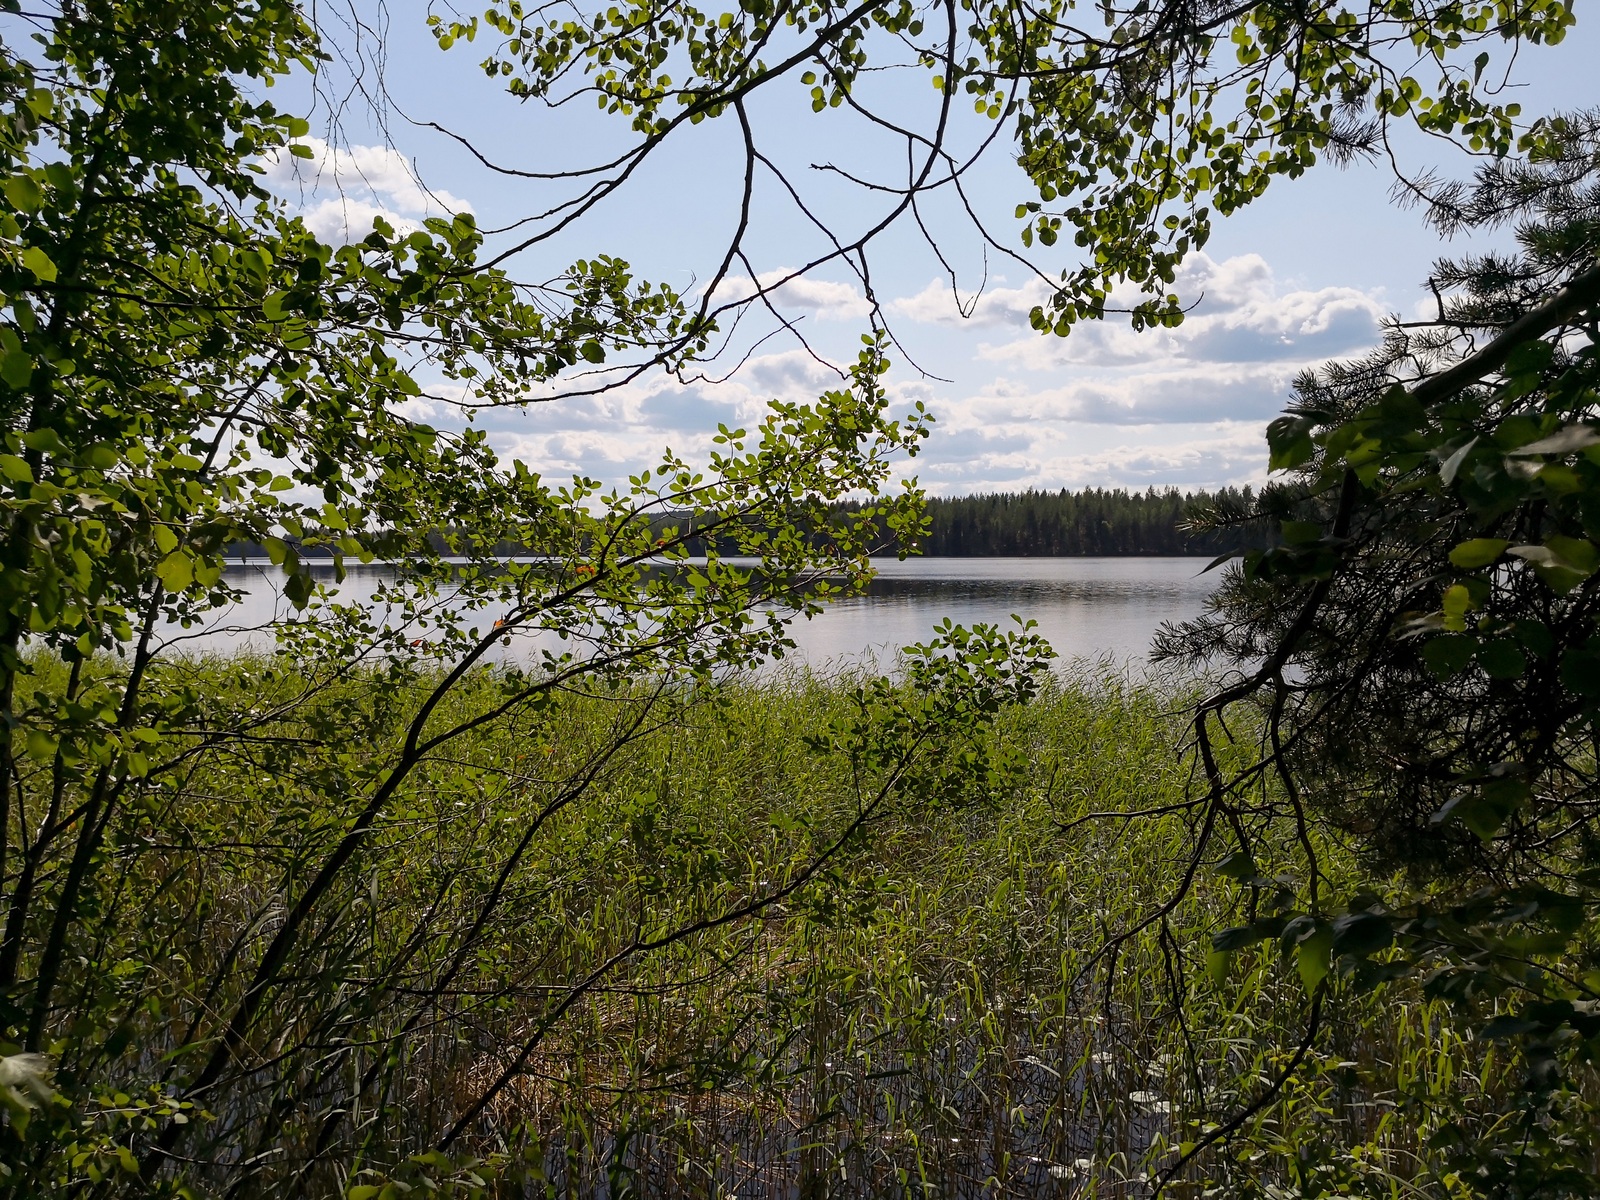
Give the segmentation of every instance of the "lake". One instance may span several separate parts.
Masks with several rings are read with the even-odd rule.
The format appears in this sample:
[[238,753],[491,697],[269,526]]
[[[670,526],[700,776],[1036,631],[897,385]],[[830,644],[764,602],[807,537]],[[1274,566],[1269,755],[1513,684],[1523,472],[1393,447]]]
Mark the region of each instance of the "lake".
[[[1138,667],[1161,623],[1197,616],[1221,573],[1202,574],[1206,558],[1087,557],[1079,558],[930,558],[877,561],[879,574],[866,596],[837,602],[812,621],[798,621],[792,629],[802,660],[819,669],[873,660],[888,666],[896,647],[928,638],[934,626],[946,618],[967,626],[979,622],[1008,624],[1012,613],[1032,620],[1065,661],[1108,659]],[[227,580],[247,592],[242,602],[176,642],[188,650],[221,650],[242,645],[271,646],[259,627],[287,610],[273,582],[276,572],[267,564],[242,564],[229,567]],[[386,566],[353,566],[340,590],[340,600],[363,600],[390,574]],[[320,582],[332,584],[332,568],[313,566]]]
[[1201,574],[1208,558],[962,558],[884,560],[867,596],[839,602],[820,617],[796,629],[796,640],[806,661],[817,664],[857,660],[866,653],[890,658],[895,647],[927,638],[934,625],[946,617],[968,626],[978,622],[1008,625],[1012,614],[1036,621],[1039,631],[1065,660],[1110,658],[1124,663],[1141,661],[1161,623],[1198,616],[1221,573]]

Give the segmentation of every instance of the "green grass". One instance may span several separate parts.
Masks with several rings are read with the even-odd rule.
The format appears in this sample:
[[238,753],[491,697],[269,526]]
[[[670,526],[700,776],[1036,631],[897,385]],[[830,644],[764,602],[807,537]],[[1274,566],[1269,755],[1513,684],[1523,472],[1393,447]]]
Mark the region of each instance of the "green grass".
[[[1184,813],[1120,816],[1180,804],[1190,792],[1179,694],[1110,673],[1057,680],[1033,703],[1002,712],[989,748],[996,769],[957,795],[891,795],[806,884],[745,920],[718,920],[799,876],[857,815],[875,780],[825,737],[853,712],[850,683],[798,673],[698,692],[574,695],[481,727],[426,763],[395,798],[245,1052],[265,1068],[207,1099],[197,1154],[266,1155],[252,1190],[320,1194],[422,1174],[460,1181],[448,1166],[412,1163],[495,1078],[509,1079],[450,1149],[495,1160],[506,1194],[596,1195],[1131,1195],[1202,1127],[1253,1102],[1299,1042],[1307,1001],[1293,971],[1271,955],[1239,954],[1226,981],[1206,975],[1208,937],[1239,905],[1238,886],[1207,873],[1179,905],[1107,954],[1108,941],[1137,926],[1172,895],[1194,842]],[[118,831],[91,925],[98,940],[69,982],[79,1023],[69,1074],[99,1129],[131,1129],[128,1099],[154,1084],[197,1013],[226,1011],[287,905],[347,826],[377,766],[392,757],[422,679],[355,670],[332,682],[246,659],[178,664],[163,682],[214,725],[259,716],[249,738],[202,749],[153,781]],[[1427,1140],[1447,1119],[1486,1131],[1511,1085],[1503,1069],[1456,1033],[1444,1009],[1403,991],[1357,1000],[1334,990],[1325,1027],[1290,1086],[1185,1172],[1237,1194],[1411,1195],[1442,1184]],[[477,713],[500,685],[491,672],[472,678],[435,721]],[[628,954],[628,946],[669,935],[669,944]]]

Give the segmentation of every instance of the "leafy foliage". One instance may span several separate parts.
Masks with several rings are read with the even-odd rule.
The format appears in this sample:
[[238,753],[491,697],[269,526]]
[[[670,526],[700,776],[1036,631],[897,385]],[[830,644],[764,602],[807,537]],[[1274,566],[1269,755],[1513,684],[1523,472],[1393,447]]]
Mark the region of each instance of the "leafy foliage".
[[[1373,357],[1302,378],[1294,407],[1268,431],[1274,464],[1293,475],[1262,494],[1260,510],[1282,521],[1285,545],[1244,555],[1204,619],[1167,636],[1168,657],[1245,665],[1246,677],[1202,705],[1196,727],[1204,756],[1214,722],[1231,705],[1255,705],[1267,718],[1262,759],[1239,775],[1208,769],[1212,818],[1239,840],[1232,863],[1247,863],[1254,831],[1277,820],[1332,829],[1361,848],[1371,883],[1340,901],[1319,888],[1319,866],[1309,836],[1301,888],[1249,925],[1217,935],[1219,952],[1273,936],[1295,950],[1308,989],[1318,989],[1333,965],[1358,989],[1426,971],[1426,991],[1477,1015],[1479,1038],[1509,1041],[1523,1061],[1528,1099],[1512,1146],[1458,1146],[1466,1176],[1494,1195],[1589,1195],[1595,1182],[1593,1109],[1582,1098],[1600,1052],[1597,871],[1595,734],[1600,714],[1600,629],[1596,604],[1600,535],[1600,267],[1596,267],[1600,126],[1592,113],[1553,120],[1539,153],[1482,169],[1471,187],[1439,187],[1432,216],[1450,230],[1514,223],[1519,252],[1443,264],[1434,283],[1441,298],[1438,319],[1419,332],[1398,326]],[[1248,866],[1237,874],[1254,895],[1264,884]]]
[[[829,873],[887,815],[941,814],[1004,794],[1023,767],[993,733],[1035,691],[1048,652],[1032,634],[948,628],[907,660],[907,686],[867,683],[807,749],[842,772],[846,802],[780,822],[769,845],[740,859],[691,824],[668,827],[647,788],[611,791],[629,754],[716,697],[716,681],[789,649],[787,622],[866,582],[880,537],[913,542],[923,529],[915,486],[885,494],[896,463],[918,449],[930,417],[888,412],[886,333],[874,328],[835,391],[719,434],[701,463],[671,454],[616,488],[585,478],[557,485],[495,455],[470,414],[558,393],[572,374],[621,361],[678,370],[713,344],[716,286],[739,256],[744,221],[698,307],[598,253],[529,288],[505,264],[554,232],[493,248],[465,214],[404,232],[380,221],[354,245],[326,246],[260,185],[262,161],[307,153],[308,124],[262,98],[270,84],[328,62],[306,11],[278,0],[93,1],[27,8],[4,0],[0,86],[0,692],[0,1011],[6,1183],[12,1192],[398,1195],[409,1187],[484,1190],[483,1156],[502,1166],[541,1145],[513,1104],[556,1042],[631,970],[668,960],[680,969],[644,983],[671,992],[746,950],[736,938],[791,904],[833,930],[867,906],[865,881]],[[747,6],[714,16],[676,5],[584,14],[496,5],[486,19],[503,40],[486,62],[520,96],[550,99],[583,78],[642,140],[554,223],[562,229],[592,211],[675,126],[734,111],[756,163],[744,102],[752,88],[812,64],[820,107],[845,105],[878,35],[934,71],[942,125],[960,88],[993,120],[1011,110],[1043,202],[1071,208],[1025,213],[1040,243],[1068,223],[1094,254],[1035,323],[1063,331],[1127,278],[1144,288],[1136,324],[1181,317],[1164,284],[1209,229],[1208,195],[1225,212],[1330,148],[1366,145],[1348,121],[1369,109],[1506,148],[1515,112],[1484,98],[1450,54],[1477,39],[1555,40],[1572,17],[1563,4],[1380,6],[1352,20],[1331,10],[1103,10],[1109,36],[1072,29],[1065,9],[940,10],[931,43],[912,9]],[[183,656],[185,631],[233,601],[223,551],[245,541],[268,549],[290,606],[275,658],[202,665]],[[343,606],[313,586],[304,553],[399,562],[384,611]],[[956,172],[940,137],[906,136],[927,152],[894,211]],[[642,853],[625,885],[575,887],[574,880],[624,839]],[[1430,95],[1385,64],[1415,44],[1441,76]],[[469,418],[438,428],[408,416],[429,395]],[[1208,112],[1238,95],[1248,118],[1219,126]],[[534,637],[541,649],[492,666],[502,648]],[[440,19],[441,44],[479,27]],[[506,544],[539,552],[507,563]]]
[[[0,1016],[12,1049],[55,1053],[78,1099],[115,1076],[91,1140],[52,1159],[39,1132],[37,1174],[166,1175],[167,1155],[193,1134],[197,1096],[217,1112],[302,1113],[301,1074],[351,1060],[316,1034],[341,1008],[350,944],[329,940],[379,830],[415,818],[400,797],[465,733],[487,723],[535,722],[573,693],[610,693],[649,677],[655,699],[785,649],[784,622],[864,580],[871,530],[916,522],[914,492],[870,506],[821,545],[804,532],[843,495],[880,492],[896,455],[914,452],[927,422],[887,416],[880,342],[869,335],[849,385],[808,407],[779,404],[752,430],[725,430],[701,467],[670,455],[619,492],[585,479],[554,488],[517,463],[499,464],[480,431],[435,429],[404,416],[406,403],[438,380],[484,405],[523,404],[535,384],[619,345],[694,345],[678,297],[633,280],[626,264],[598,256],[567,271],[561,303],[534,302],[501,271],[479,264],[480,235],[466,216],[403,235],[379,222],[363,242],[332,250],[261,190],[251,164],[307,131],[245,87],[317,62],[317,38],[295,7],[194,3],[155,6],[92,4],[61,13],[34,60],[5,54],[4,321],[0,681],[5,734],[0,790],[5,916],[0,942]],[[209,983],[196,991],[162,977],[173,934],[189,921],[231,923],[187,876],[217,845],[203,827],[173,828],[196,764],[214,754],[305,785],[295,804],[266,817],[282,854],[227,955],[183,967]],[[181,630],[235,596],[223,573],[225,547],[246,538],[267,546],[303,619],[282,626],[283,654],[319,671],[316,687],[283,689],[265,672],[260,707],[224,703],[196,688],[180,654]],[[389,624],[316,595],[300,548],[403,560]],[[424,917],[367,1001],[379,1012],[422,947],[445,954],[429,987],[442,991],[484,947],[472,924],[447,930]],[[474,694],[475,710],[445,704],[499,645],[532,630],[567,642]],[[479,932],[512,900],[505,883],[534,844],[538,821],[482,885]],[[759,565],[685,564],[687,538],[727,531]],[[357,671],[385,681],[364,706],[333,710],[316,692]],[[162,1062],[143,1059],[128,1005],[179,1030]],[[594,751],[593,772],[650,721],[650,704],[618,702],[626,717]],[[321,749],[265,732],[294,711]],[[541,547],[540,559],[506,565],[492,553],[503,542]],[[558,808],[586,794],[582,769],[545,801]],[[275,1037],[294,1047],[258,1093]],[[376,1035],[407,1044],[421,1011]],[[26,1108],[16,1108],[7,1138],[23,1137]]]
[[[430,17],[442,47],[486,36],[482,68],[518,97],[556,104],[591,95],[602,110],[629,118],[640,140],[606,169],[638,161],[679,127],[742,110],[746,96],[797,69],[817,111],[844,107],[905,136],[909,168],[897,214],[934,185],[956,188],[970,164],[946,146],[960,100],[985,120],[1014,122],[1020,162],[1039,193],[1016,208],[1024,245],[1052,247],[1066,235],[1087,259],[1060,272],[1054,297],[1031,314],[1036,329],[1066,334],[1075,322],[1118,310],[1120,284],[1131,284],[1134,327],[1178,325],[1185,302],[1170,290],[1183,258],[1207,244],[1215,215],[1228,215],[1262,194],[1275,179],[1298,177],[1326,157],[1340,161],[1379,151],[1397,120],[1498,156],[1538,138],[1515,124],[1521,108],[1492,95],[1489,48],[1468,59],[1468,48],[1497,42],[1558,43],[1574,16],[1560,0],[1328,3],[1309,6],[1104,3],[1085,10],[1065,0],[1036,4],[945,0],[941,3],[749,0],[722,12],[679,0],[639,0],[591,8],[559,9],[499,0],[480,18]],[[928,72],[940,103],[932,134],[908,133],[897,115],[874,113],[860,86],[871,71],[909,65]],[[865,241],[839,242],[832,257],[853,266]],[[1009,254],[1010,238],[990,242]]]

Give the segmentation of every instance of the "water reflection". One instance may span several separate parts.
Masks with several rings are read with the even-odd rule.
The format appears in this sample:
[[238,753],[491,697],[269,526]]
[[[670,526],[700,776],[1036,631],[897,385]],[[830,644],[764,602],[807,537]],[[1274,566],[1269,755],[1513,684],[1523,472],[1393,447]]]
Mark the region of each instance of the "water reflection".
[[[939,621],[1008,623],[1013,614],[1032,620],[1065,660],[1109,658],[1138,665],[1162,622],[1197,616],[1219,576],[1202,573],[1205,558],[962,558],[882,560],[867,596],[836,602],[817,618],[796,623],[793,633],[801,660],[819,669],[874,662],[887,667],[898,647],[927,639]],[[267,626],[293,612],[278,590],[275,570],[262,562],[230,566],[227,581],[245,592],[242,602],[193,631],[171,630],[170,645],[192,651],[222,651],[247,645],[264,650],[273,644]],[[394,578],[389,567],[353,566],[337,593],[340,602],[368,602],[380,584]],[[333,584],[332,568],[314,567],[320,583]]]
[[1008,623],[1013,614],[1032,620],[1064,659],[1109,657],[1119,661],[1141,661],[1161,623],[1197,616],[1219,577],[1201,573],[1208,560],[1201,558],[946,558],[883,562],[868,596],[835,604],[824,616],[796,630],[796,639],[808,662],[845,661],[870,653],[882,658],[898,646],[926,638],[934,625],[946,617],[960,624]]

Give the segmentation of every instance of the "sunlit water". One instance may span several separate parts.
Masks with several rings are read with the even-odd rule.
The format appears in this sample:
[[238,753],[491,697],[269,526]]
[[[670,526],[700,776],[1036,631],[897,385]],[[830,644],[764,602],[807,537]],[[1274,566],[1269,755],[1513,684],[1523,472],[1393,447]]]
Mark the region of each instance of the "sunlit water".
[[[945,618],[968,626],[980,622],[1008,625],[1013,615],[1032,620],[1066,663],[1089,658],[1140,666],[1161,623],[1197,616],[1220,573],[1201,574],[1206,558],[1108,557],[1104,558],[934,558],[878,561],[878,575],[867,596],[835,602],[819,617],[792,626],[801,662],[823,669],[873,662],[889,666],[899,646],[926,640]],[[269,622],[292,611],[278,592],[274,569],[263,563],[230,566],[227,581],[246,592],[240,604],[208,621],[203,629],[173,633],[172,649],[215,652],[239,647],[270,648]],[[366,601],[393,572],[380,565],[352,567],[337,594],[340,601]],[[318,581],[332,585],[332,568],[316,566]]]

